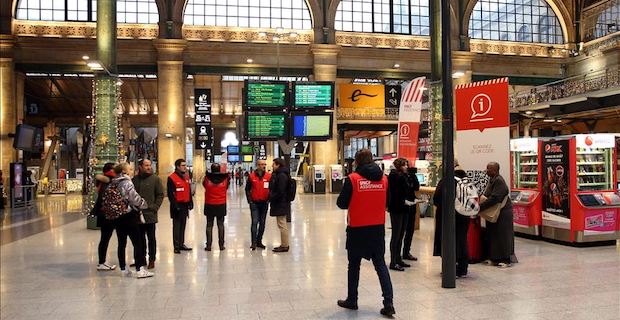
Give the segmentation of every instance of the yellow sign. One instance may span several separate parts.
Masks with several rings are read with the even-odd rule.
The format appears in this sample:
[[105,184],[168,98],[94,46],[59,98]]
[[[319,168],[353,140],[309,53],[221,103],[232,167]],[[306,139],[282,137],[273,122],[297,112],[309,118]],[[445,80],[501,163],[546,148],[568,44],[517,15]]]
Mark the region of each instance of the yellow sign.
[[358,108],[381,109],[383,110],[385,106],[385,93],[384,85],[345,84],[339,84],[339,108]]

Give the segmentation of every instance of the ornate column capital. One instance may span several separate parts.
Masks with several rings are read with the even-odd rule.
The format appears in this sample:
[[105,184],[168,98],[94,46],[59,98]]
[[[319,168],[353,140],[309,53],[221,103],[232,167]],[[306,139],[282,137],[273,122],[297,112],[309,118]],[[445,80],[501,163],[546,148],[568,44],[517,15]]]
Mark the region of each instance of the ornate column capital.
[[315,64],[332,64],[337,65],[337,57],[341,50],[341,46],[333,44],[311,44],[310,47],[312,54],[313,52]]
[[187,40],[181,39],[157,39],[153,40],[153,44],[156,49],[158,53],[158,61],[183,61],[183,53],[187,46]]

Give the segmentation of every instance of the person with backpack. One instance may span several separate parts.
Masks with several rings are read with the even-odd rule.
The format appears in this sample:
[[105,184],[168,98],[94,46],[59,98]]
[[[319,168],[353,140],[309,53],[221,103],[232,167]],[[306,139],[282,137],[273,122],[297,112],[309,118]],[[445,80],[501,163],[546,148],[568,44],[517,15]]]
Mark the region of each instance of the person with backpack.
[[[468,267],[469,261],[467,243],[467,236],[471,217],[457,212],[456,208],[464,208],[471,205],[476,212],[480,209],[478,206],[476,210],[477,203],[473,203],[462,199],[467,199],[467,192],[462,192],[463,189],[472,188],[477,197],[477,191],[475,187],[467,181],[467,173],[459,166],[457,161],[455,160],[454,174],[456,182],[456,193],[459,193],[455,200],[455,211],[451,214],[455,214],[455,224],[456,264],[456,274],[457,278],[467,277],[468,271]],[[437,255],[441,255],[441,217],[447,213],[443,212],[442,199],[444,181],[442,178],[438,183],[436,190],[433,196],[433,202],[437,208],[436,213],[435,238],[434,248],[439,251]]]
[[221,173],[220,165],[214,162],[211,166],[211,172],[207,173],[203,181],[203,185],[205,189],[205,197],[204,214],[207,218],[206,231],[206,242],[205,251],[212,251],[212,233],[214,220],[217,219],[218,234],[219,246],[220,250],[225,250],[224,239],[225,234],[224,223],[225,217],[227,213],[227,208],[226,204],[227,198],[227,191],[230,184],[230,176],[226,173]]
[[394,168],[388,176],[388,209],[390,216],[392,231],[390,246],[390,263],[389,267],[391,270],[402,271],[411,266],[403,261],[401,254],[405,232],[406,221],[409,213],[409,206],[414,204],[407,200],[410,189],[407,182],[407,176],[408,160],[404,158],[396,158],[393,163]]
[[338,306],[348,309],[358,310],[358,291],[361,263],[362,259],[372,260],[374,266],[381,285],[384,308],[380,309],[381,314],[390,317],[396,313],[393,304],[393,290],[389,272],[384,259],[385,251],[385,210],[387,198],[388,182],[380,167],[372,161],[372,153],[367,149],[363,149],[355,153],[356,170],[346,178],[342,190],[337,200],[337,206],[341,209],[348,209],[348,215],[346,233],[346,247],[348,258],[348,292],[346,300],[337,300]]
[[[142,159],[138,162],[139,174],[132,179],[137,192],[147,201],[148,208],[143,211],[145,223],[139,225],[140,231],[140,235],[144,244],[144,250],[147,250],[147,237],[148,239],[148,254],[149,260],[147,268],[152,270],[155,266],[157,246],[156,241],[156,225],[158,222],[158,211],[163,201],[164,195],[163,184],[158,176],[153,174],[152,164],[149,159]],[[146,251],[142,254],[146,255]]]
[[276,217],[277,225],[280,231],[281,239],[281,245],[276,247],[271,250],[276,253],[289,251],[289,232],[286,217],[291,211],[291,201],[292,201],[290,193],[290,180],[291,180],[289,168],[287,168],[284,160],[279,158],[273,159],[273,171],[269,185],[269,201],[271,206],[270,215]]
[[95,186],[97,190],[97,198],[94,206],[91,212],[91,216],[95,216],[97,220],[97,225],[100,229],[100,241],[98,245],[98,260],[97,271],[110,271],[116,269],[116,265],[107,263],[106,260],[108,246],[115,228],[113,220],[108,220],[101,209],[102,207],[103,193],[111,181],[115,176],[114,170],[115,163],[105,163],[103,167],[102,174],[98,174],[95,176],[96,182]]
[[246,196],[251,212],[251,250],[256,250],[256,248],[264,249],[266,248],[262,241],[263,236],[265,229],[265,223],[269,205],[269,182],[271,178],[271,173],[266,172],[266,160],[257,160],[257,166],[256,170],[249,174],[245,189]]
[[104,192],[103,196],[102,209],[106,215],[106,219],[114,220],[118,239],[118,252],[119,266],[121,270],[121,274],[125,276],[131,276],[131,271],[126,269],[125,252],[127,241],[127,237],[129,237],[134,248],[134,254],[136,273],[136,278],[154,277],[154,273],[146,270],[146,259],[143,248],[144,244],[140,235],[139,223],[144,223],[144,218],[140,210],[147,209],[149,204],[138,194],[129,176],[133,173],[133,168],[127,163],[121,163],[114,167],[115,176]]
[[181,251],[190,251],[193,249],[185,245],[185,231],[187,220],[189,216],[189,211],[193,209],[193,201],[191,191],[191,181],[187,169],[186,161],[183,159],[177,159],[175,162],[175,171],[167,178],[167,194],[170,204],[170,216],[173,221],[173,239],[174,253],[179,255]]

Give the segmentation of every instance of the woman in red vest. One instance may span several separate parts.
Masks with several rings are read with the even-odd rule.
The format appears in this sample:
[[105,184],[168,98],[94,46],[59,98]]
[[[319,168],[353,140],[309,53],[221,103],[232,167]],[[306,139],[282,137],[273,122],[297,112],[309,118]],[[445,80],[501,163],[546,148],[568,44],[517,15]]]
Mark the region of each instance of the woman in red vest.
[[226,206],[227,194],[227,190],[230,184],[230,176],[226,173],[221,173],[219,164],[215,163],[211,165],[211,173],[207,173],[204,179],[203,184],[205,191],[205,200],[204,213],[207,217],[206,234],[206,251],[211,251],[212,243],[212,232],[214,221],[216,218],[217,220],[219,244],[220,250],[225,250],[224,237],[225,233],[224,228],[224,221],[227,211]]

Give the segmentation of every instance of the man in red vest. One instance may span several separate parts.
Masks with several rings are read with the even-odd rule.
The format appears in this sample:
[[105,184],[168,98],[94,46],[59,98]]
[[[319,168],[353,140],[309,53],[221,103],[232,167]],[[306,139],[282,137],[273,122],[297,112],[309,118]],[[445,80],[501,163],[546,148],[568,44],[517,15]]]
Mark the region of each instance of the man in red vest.
[[175,162],[175,171],[167,178],[167,193],[170,204],[170,214],[173,221],[173,237],[174,253],[179,254],[181,250],[188,251],[193,249],[184,245],[184,239],[186,223],[189,216],[189,211],[193,209],[193,201],[190,188],[190,179],[188,174],[186,173],[187,169],[186,163],[184,159],[177,159]]
[[380,167],[373,162],[372,153],[367,149],[362,149],[356,153],[355,158],[356,170],[346,179],[342,190],[337,200],[338,207],[342,209],[348,209],[348,219],[346,247],[348,254],[348,297],[344,300],[338,300],[337,304],[341,307],[354,310],[359,309],[357,304],[361,259],[372,260],[380,282],[384,299],[384,307],[379,311],[382,315],[390,317],[396,313],[393,304],[393,290],[389,272],[384,260],[385,248],[385,213],[388,183]]
[[216,163],[211,165],[211,172],[206,174],[203,183],[205,190],[205,200],[204,213],[207,218],[206,233],[206,251],[211,251],[212,243],[212,233],[214,220],[217,219],[219,246],[220,250],[225,250],[224,241],[224,221],[227,211],[226,203],[227,199],[227,190],[230,184],[230,176],[226,173],[221,173],[220,165]]
[[246,184],[245,191],[246,197],[250,207],[251,213],[251,250],[256,250],[256,248],[265,249],[265,245],[262,243],[262,239],[265,229],[265,223],[268,210],[269,190],[269,182],[271,178],[271,173],[266,172],[266,160],[257,160],[257,168],[254,172],[250,173]]

